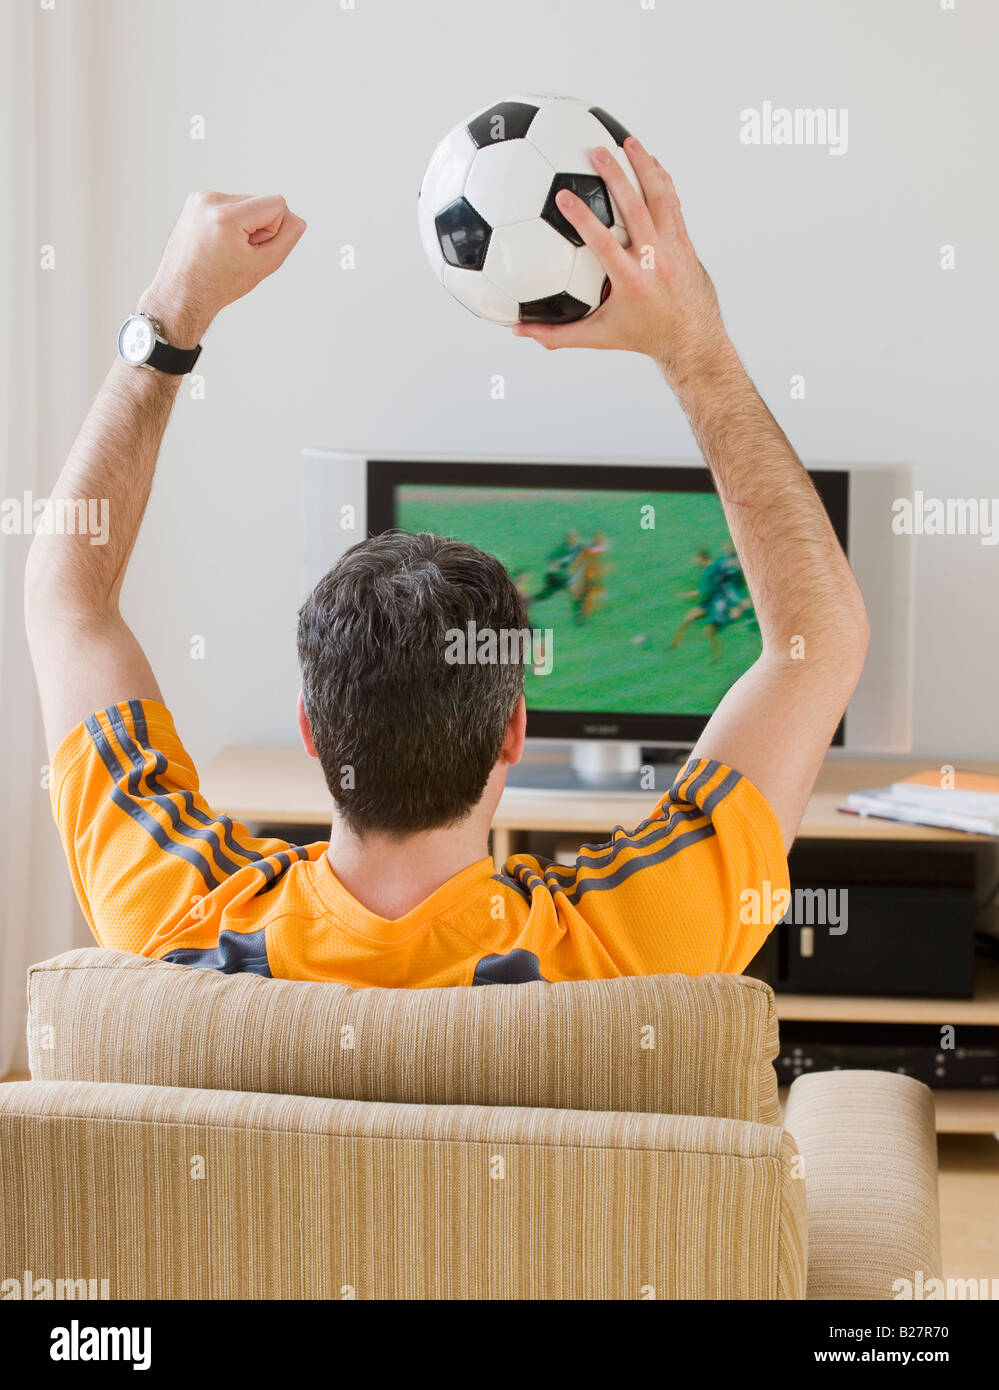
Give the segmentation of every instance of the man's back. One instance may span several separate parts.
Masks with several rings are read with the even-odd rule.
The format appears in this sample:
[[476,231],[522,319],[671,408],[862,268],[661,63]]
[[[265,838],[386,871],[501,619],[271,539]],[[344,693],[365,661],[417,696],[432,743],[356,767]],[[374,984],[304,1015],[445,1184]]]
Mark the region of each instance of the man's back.
[[789,886],[780,828],[764,798],[744,777],[713,761],[692,759],[643,823],[630,832],[619,828],[608,845],[583,846],[573,867],[516,854],[497,870],[488,856],[465,866],[406,914],[391,920],[372,912],[340,882],[323,841],[302,846],[254,836],[204,803],[193,767],[164,705],[130,700],[93,716],[66,737],[52,761],[52,802],[81,905],[100,944],[196,967],[366,986],[421,987],[743,969],[773,925],[745,912],[736,885]]

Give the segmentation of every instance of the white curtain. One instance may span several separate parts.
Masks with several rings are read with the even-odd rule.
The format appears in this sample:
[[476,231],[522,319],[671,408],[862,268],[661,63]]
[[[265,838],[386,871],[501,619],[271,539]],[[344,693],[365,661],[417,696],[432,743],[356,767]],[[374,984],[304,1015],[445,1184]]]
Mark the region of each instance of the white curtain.
[[[92,385],[89,160],[88,23],[85,4],[63,0],[46,9],[36,0],[5,0],[0,14],[0,499],[45,498],[84,412]],[[25,1067],[25,972],[28,964],[91,941],[71,890],[49,808],[44,741],[22,620],[22,574],[30,535],[0,533],[0,1074]],[[55,264],[43,269],[44,247],[51,247]]]

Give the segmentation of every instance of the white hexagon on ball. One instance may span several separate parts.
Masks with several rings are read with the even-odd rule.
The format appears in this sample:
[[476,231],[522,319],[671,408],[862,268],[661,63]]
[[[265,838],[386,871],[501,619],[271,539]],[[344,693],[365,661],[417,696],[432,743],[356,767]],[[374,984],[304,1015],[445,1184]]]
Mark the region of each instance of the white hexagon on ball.
[[464,306],[480,317],[501,325],[509,326],[519,321],[519,303],[514,297],[503,293],[483,272],[445,265],[443,275],[444,287]]
[[[631,163],[627,153],[623,148],[615,145],[612,141],[608,141],[606,146],[624,172],[629,182],[640,197],[643,197],[640,183]],[[623,221],[618,210],[615,212],[615,220],[619,223]]]
[[514,139],[483,147],[477,152],[465,185],[465,196],[476,210],[493,228],[536,218],[544,204],[553,176],[553,170],[540,153],[524,139]]
[[605,272],[596,257],[584,246],[575,252],[573,265],[566,287],[568,293],[585,304],[600,304],[606,277]]
[[495,285],[522,303],[550,297],[566,290],[572,267],[574,247],[552,227],[538,218],[493,230],[482,270]]
[[427,205],[421,198],[417,205],[418,222],[421,240],[427,258],[439,281],[443,282],[444,277],[445,263],[442,257],[434,219],[428,210]]
[[466,127],[462,126],[452,131],[436,147],[431,157],[421,185],[419,198],[432,217],[453,201],[461,196],[477,150]]
[[538,110],[525,139],[541,153],[555,172],[594,174],[589,152],[598,146],[612,146],[613,142],[606,129],[588,110],[583,102],[568,98],[552,99]]

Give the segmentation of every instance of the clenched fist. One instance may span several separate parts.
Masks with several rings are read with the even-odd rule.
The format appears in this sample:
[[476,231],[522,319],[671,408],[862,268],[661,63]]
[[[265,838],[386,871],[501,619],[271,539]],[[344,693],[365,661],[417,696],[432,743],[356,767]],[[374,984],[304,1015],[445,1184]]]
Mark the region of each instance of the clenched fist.
[[170,236],[153,281],[137,307],[160,321],[169,340],[177,347],[196,346],[219,310],[241,297],[280,267],[305,230],[304,220],[290,212],[283,197],[276,195],[248,197],[204,191],[190,195]]

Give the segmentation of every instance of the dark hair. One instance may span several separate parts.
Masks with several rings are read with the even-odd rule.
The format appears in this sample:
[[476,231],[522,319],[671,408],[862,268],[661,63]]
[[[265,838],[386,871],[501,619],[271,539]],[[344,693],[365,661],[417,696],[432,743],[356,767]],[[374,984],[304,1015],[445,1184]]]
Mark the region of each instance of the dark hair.
[[298,648],[305,708],[326,782],[341,814],[356,834],[377,830],[402,834],[455,824],[468,814],[480,798],[503,743],[510,716],[523,690],[524,664],[518,661],[483,663],[446,659],[449,637],[472,621],[478,630],[527,630],[525,603],[499,560],[462,541],[390,530],[352,546],[315,587],[299,611]]

